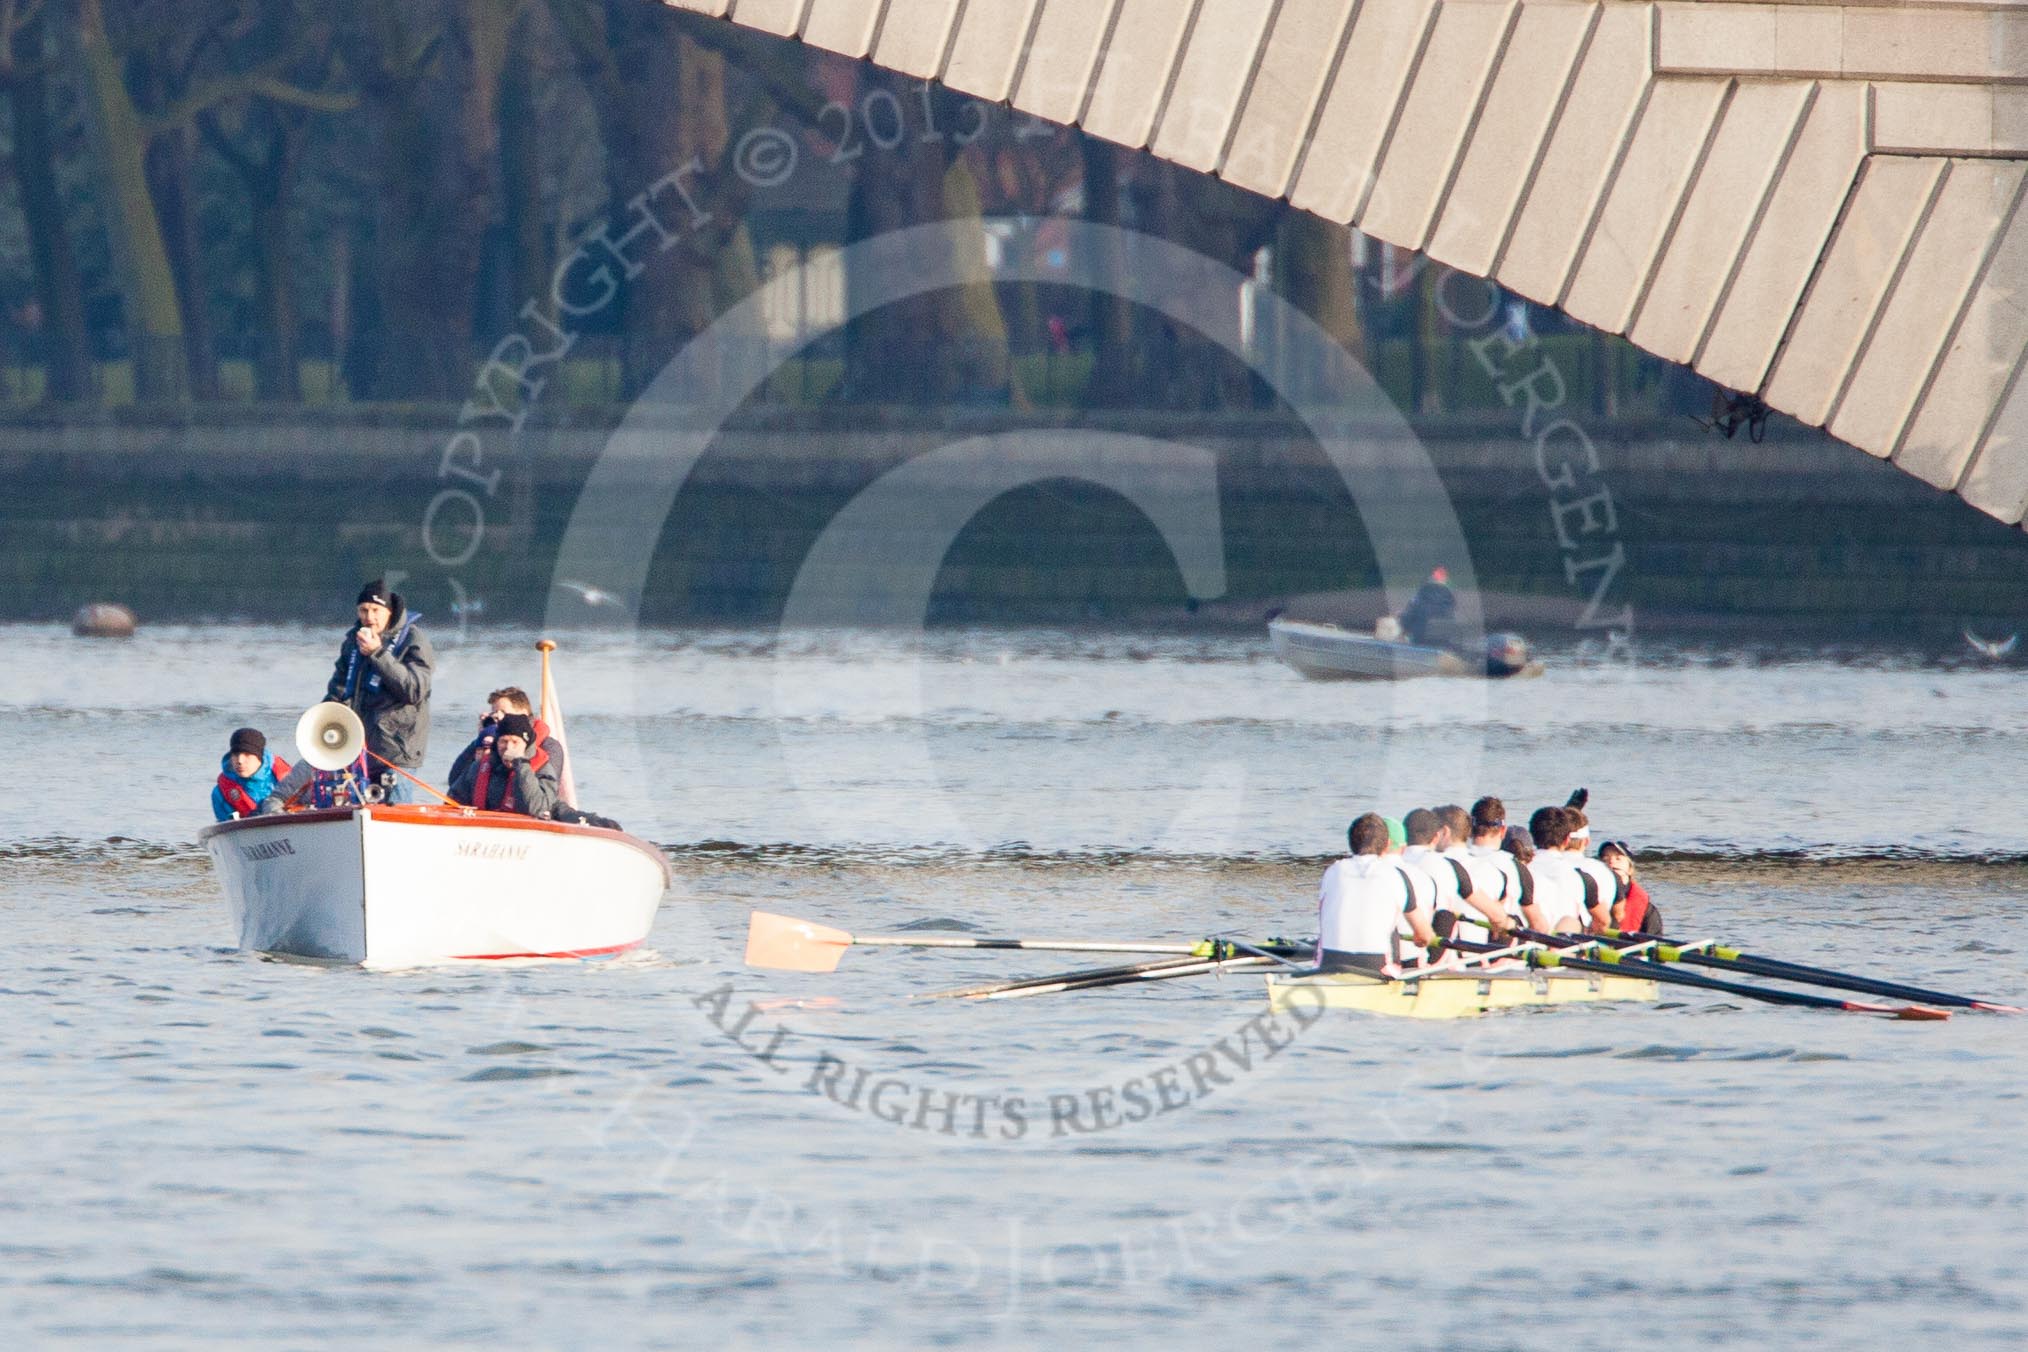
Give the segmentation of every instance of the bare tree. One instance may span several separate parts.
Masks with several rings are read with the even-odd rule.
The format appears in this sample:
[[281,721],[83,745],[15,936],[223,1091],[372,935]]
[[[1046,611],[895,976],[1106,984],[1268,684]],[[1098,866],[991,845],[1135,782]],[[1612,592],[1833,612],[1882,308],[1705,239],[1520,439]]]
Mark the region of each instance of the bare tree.
[[182,306],[145,165],[147,137],[124,78],[124,63],[109,28],[102,0],[77,0],[74,22],[64,26],[72,50],[99,189],[99,203],[120,284],[134,364],[136,396],[144,400],[172,400],[184,397],[189,389]]
[[499,175],[497,95],[519,0],[367,0],[347,13],[342,41],[347,64],[358,83],[378,176],[372,261],[383,331],[362,375],[372,396],[385,399],[455,399],[470,381],[476,291],[484,240],[496,207]]
[[[852,398],[895,403],[964,401],[1026,403],[1014,377],[1005,320],[990,271],[980,191],[973,165],[954,139],[910,132],[893,149],[872,149],[857,159],[848,215],[847,243],[858,243],[925,222],[949,221],[954,255],[948,262],[965,281],[957,288],[923,294],[860,314],[849,327],[844,394]],[[919,91],[902,77],[864,67],[861,108],[870,107],[872,90],[890,95],[894,106],[908,109]]]
[[243,93],[194,110],[204,140],[234,173],[246,195],[254,280],[255,348],[255,393],[262,400],[295,401],[301,398],[294,196],[310,118],[356,108],[357,94],[345,87],[331,27],[316,10],[301,1],[263,8],[217,46],[227,67],[244,72]]
[[[552,0],[556,23],[570,43],[607,147],[611,227],[625,230],[635,197],[672,172],[682,172],[695,211],[679,210],[673,216],[686,227],[681,240],[632,281],[621,309],[624,389],[638,392],[681,346],[713,323],[726,305],[739,298],[757,273],[743,220],[751,189],[729,164],[732,126],[759,119],[780,100],[795,110],[801,57],[790,44],[760,45],[752,35],[717,24],[697,24],[664,7],[617,0]],[[747,92],[734,112],[734,62],[760,87]]]
[[0,90],[7,102],[13,135],[13,161],[28,238],[36,299],[47,340],[45,398],[65,402],[88,400],[96,394],[95,372],[85,324],[82,280],[68,231],[58,184],[43,0],[0,0]]

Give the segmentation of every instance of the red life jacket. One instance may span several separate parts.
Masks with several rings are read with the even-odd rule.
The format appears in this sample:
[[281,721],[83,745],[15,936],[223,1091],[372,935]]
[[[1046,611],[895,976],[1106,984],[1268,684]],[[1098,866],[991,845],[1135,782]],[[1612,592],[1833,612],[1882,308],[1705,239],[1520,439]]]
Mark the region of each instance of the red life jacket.
[[1649,907],[1649,897],[1644,887],[1636,880],[1629,884],[1623,905],[1621,922],[1619,928],[1624,933],[1642,932]]
[[[258,814],[258,806],[246,791],[243,782],[226,772],[221,772],[217,781],[217,787],[229,807],[240,817],[251,817]],[[278,783],[289,774],[290,768],[285,761],[277,758],[272,761],[273,778]]]
[[[491,777],[498,757],[490,750],[480,758],[473,789],[473,806],[487,810]],[[549,761],[543,742],[547,736],[547,728],[537,720],[535,724],[536,738],[526,761],[532,771],[540,771]],[[505,812],[516,811],[514,776],[510,770],[499,807],[495,810]]]

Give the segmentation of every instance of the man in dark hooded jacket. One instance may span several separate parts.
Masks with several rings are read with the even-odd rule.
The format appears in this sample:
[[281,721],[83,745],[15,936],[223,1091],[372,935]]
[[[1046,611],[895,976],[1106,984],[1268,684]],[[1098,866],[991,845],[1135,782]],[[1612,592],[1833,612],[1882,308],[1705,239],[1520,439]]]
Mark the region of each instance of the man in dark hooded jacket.
[[[423,764],[429,731],[428,705],[434,661],[433,650],[401,598],[377,578],[362,589],[357,600],[357,622],[345,636],[325,698],[351,706],[364,723],[369,763],[376,774],[387,764],[411,771]],[[411,782],[397,774],[388,792],[388,802],[412,802]]]

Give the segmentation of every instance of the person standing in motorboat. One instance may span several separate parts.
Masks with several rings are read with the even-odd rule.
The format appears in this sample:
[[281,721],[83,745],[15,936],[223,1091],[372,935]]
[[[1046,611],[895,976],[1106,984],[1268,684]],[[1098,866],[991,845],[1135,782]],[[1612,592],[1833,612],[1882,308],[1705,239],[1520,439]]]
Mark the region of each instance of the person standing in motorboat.
[[1457,637],[1455,616],[1456,598],[1449,586],[1447,569],[1441,566],[1432,570],[1428,580],[1421,586],[1399,617],[1399,624],[1408,642],[1422,646],[1452,647]]
[[524,713],[505,714],[495,727],[490,752],[473,757],[462,773],[451,778],[450,795],[459,803],[488,810],[548,818],[554,814],[559,794],[557,770],[544,748],[537,743],[533,720]]
[[[413,772],[420,768],[426,752],[429,727],[428,709],[434,663],[433,649],[400,596],[377,578],[362,589],[357,598],[356,623],[345,635],[325,699],[349,705],[360,717],[366,731],[366,751],[377,773],[385,766]],[[382,775],[388,803],[412,802],[411,781],[403,774]]]

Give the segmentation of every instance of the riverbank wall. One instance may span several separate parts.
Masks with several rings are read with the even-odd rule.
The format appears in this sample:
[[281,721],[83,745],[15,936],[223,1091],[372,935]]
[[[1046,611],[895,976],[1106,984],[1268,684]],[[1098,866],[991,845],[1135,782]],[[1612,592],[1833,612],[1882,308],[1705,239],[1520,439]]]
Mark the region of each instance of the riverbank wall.
[[[908,513],[859,513],[885,533],[875,554],[940,557],[931,618],[967,622],[1197,621],[1245,624],[1290,595],[1379,584],[1374,540],[1391,538],[1392,572],[1463,563],[1403,521],[1455,517],[1479,585],[1489,593],[1554,601],[1585,628],[1610,629],[1625,611],[1678,623],[1802,624],[1861,637],[2009,623],[2028,585],[2028,537],[1836,441],[1795,430],[1758,445],[1705,433],[1689,420],[1525,435],[1516,418],[1346,428],[1342,467],[1290,418],[772,410],[714,432],[653,525],[579,522],[571,556],[590,577],[559,577],[558,550],[595,468],[605,492],[649,502],[700,429],[640,415],[624,446],[603,423],[529,420],[516,437],[459,440],[454,416],[418,411],[233,410],[216,415],[124,413],[0,422],[0,617],[58,618],[89,600],[122,601],[147,619],[318,619],[344,612],[363,577],[398,574],[418,605],[439,617],[533,622],[581,588],[620,590],[648,562],[640,612],[651,623],[773,623],[816,542],[868,494],[924,493],[920,540],[897,551],[892,535],[917,528]],[[1145,498],[1200,507],[1214,499],[1225,594],[1193,599]],[[1100,461],[1128,465],[1126,483],[1101,488],[1086,471]],[[1441,502],[1415,490],[1424,466],[1435,467]],[[883,578],[812,583],[881,591]],[[941,474],[920,473],[934,451]]]

